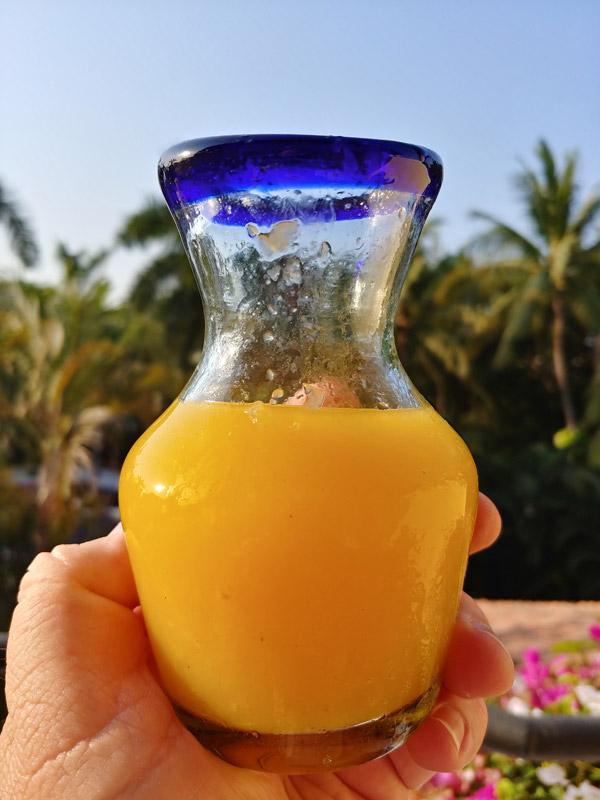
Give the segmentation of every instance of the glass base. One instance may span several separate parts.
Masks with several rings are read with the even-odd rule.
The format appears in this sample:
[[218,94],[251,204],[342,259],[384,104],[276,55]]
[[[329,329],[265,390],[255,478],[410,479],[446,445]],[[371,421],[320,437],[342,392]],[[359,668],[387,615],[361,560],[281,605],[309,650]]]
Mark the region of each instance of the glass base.
[[176,714],[202,745],[229,763],[241,767],[283,774],[302,774],[336,770],[359,764],[384,755],[404,743],[408,736],[431,711],[440,687],[436,683],[413,703],[379,718],[345,728],[313,733],[277,734],[244,731],[228,728],[178,709]]

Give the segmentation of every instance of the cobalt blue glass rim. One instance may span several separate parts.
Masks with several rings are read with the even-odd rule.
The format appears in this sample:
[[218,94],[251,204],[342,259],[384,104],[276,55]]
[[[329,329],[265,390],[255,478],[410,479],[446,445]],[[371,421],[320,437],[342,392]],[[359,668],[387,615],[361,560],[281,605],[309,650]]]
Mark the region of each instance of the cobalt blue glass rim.
[[443,170],[441,158],[434,152],[421,146],[396,141],[336,136],[261,134],[210,137],[185,141],[167,150],[159,160],[159,180],[166,200],[172,210],[213,198],[244,192],[266,193],[284,189],[376,190],[385,189],[413,194],[434,201],[442,182]]

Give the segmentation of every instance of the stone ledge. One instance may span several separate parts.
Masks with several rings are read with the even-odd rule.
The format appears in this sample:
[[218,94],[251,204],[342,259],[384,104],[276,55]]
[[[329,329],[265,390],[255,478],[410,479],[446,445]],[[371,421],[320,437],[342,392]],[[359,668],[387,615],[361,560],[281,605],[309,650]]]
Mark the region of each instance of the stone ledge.
[[518,658],[524,649],[535,646],[545,651],[554,643],[567,639],[585,639],[589,626],[600,620],[600,601],[584,601],[578,602],[550,601],[477,600],[494,629],[505,644],[513,657]]

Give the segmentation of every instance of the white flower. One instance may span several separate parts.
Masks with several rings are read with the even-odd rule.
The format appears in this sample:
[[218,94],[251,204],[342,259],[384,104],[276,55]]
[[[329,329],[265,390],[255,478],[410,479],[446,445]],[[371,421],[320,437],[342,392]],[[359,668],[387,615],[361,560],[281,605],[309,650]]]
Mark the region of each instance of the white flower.
[[506,710],[510,713],[517,716],[529,716],[530,712],[530,709],[526,702],[522,698],[518,697],[511,697],[508,702],[506,706]]
[[475,780],[476,774],[474,769],[468,767],[460,771],[460,777],[469,785]]
[[540,781],[547,786],[564,785],[568,783],[565,770],[559,764],[553,763],[537,768],[536,775]]
[[564,800],[600,800],[600,788],[594,787],[587,780],[577,786],[570,784],[567,788],[564,795]]
[[590,708],[590,712],[593,705],[595,707],[600,707],[600,690],[599,690],[588,684],[578,684],[574,689],[575,695],[582,706]]

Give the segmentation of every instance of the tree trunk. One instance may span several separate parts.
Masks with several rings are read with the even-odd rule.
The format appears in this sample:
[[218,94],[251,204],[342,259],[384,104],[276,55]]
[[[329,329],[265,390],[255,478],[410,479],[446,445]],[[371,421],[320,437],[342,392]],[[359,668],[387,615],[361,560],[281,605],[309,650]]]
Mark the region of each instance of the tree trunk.
[[553,294],[552,303],[553,316],[552,337],[552,352],[554,373],[560,396],[562,410],[566,428],[574,430],[578,427],[578,423],[571,392],[565,346],[566,316],[564,297],[561,292],[557,291]]

